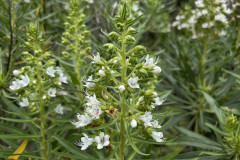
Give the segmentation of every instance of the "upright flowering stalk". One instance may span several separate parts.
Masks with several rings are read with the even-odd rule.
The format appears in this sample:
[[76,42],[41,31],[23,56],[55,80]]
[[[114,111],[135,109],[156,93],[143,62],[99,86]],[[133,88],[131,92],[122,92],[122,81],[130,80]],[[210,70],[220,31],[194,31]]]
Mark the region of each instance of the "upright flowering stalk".
[[23,107],[35,113],[36,114],[31,114],[35,117],[37,113],[40,117],[36,119],[40,122],[36,124],[40,130],[40,142],[39,140],[42,154],[42,159],[47,160],[50,154],[48,150],[47,133],[47,126],[51,123],[47,119],[52,110],[62,115],[63,111],[63,107],[59,105],[55,108],[56,109],[49,107],[53,105],[54,98],[65,93],[61,91],[62,85],[68,83],[67,78],[61,68],[55,66],[55,60],[51,58],[51,53],[43,49],[47,46],[42,38],[42,35],[34,24],[30,24],[27,28],[26,41],[24,45],[27,51],[24,51],[21,56],[27,66],[24,66],[20,69],[13,71],[14,79],[11,83],[10,88],[11,92],[15,93],[18,97],[17,101],[20,107]]
[[[76,144],[85,149],[92,144],[96,144],[98,149],[102,149],[104,146],[108,150],[111,146],[119,148],[119,154],[116,158],[121,160],[125,159],[126,146],[131,145],[134,150],[140,154],[146,155],[138,150],[133,141],[132,136],[137,133],[143,133],[145,134],[140,134],[143,138],[150,137],[158,142],[162,142],[164,141],[162,132],[159,131],[161,127],[158,121],[154,119],[153,115],[151,113],[155,107],[162,104],[164,100],[160,99],[155,91],[154,92],[153,82],[157,77],[156,75],[161,72],[161,68],[157,66],[158,60],[156,60],[150,55],[148,53],[144,47],[139,45],[135,46],[135,39],[133,36],[138,32],[132,26],[139,18],[131,18],[127,4],[124,2],[118,9],[118,14],[112,19],[109,15],[109,19],[112,24],[114,31],[108,34],[108,37],[112,42],[103,45],[101,53],[94,54],[95,74],[90,76],[86,85],[87,93],[85,107],[86,105],[85,113],[77,115],[78,121],[71,122],[77,127],[82,127],[86,126],[88,130],[104,130],[99,133],[99,136],[95,136],[94,140],[85,135]],[[103,54],[108,55],[107,59],[103,58]],[[112,138],[116,136],[119,138]]]
[[[66,47],[64,53],[63,51],[63,56],[69,60],[73,63],[73,67],[75,71],[77,80],[77,84],[76,84],[79,91],[82,91],[83,84],[82,83],[83,79],[83,75],[86,63],[85,62],[86,59],[91,50],[90,46],[90,42],[88,39],[90,33],[86,28],[84,21],[85,15],[84,15],[80,6],[80,1],[78,0],[71,0],[69,4],[70,4],[70,7],[68,11],[68,15],[65,19],[67,20],[64,24],[65,28],[65,32],[63,34],[62,40],[62,44]],[[78,91],[80,98],[81,102],[83,102],[83,95],[79,92]]]

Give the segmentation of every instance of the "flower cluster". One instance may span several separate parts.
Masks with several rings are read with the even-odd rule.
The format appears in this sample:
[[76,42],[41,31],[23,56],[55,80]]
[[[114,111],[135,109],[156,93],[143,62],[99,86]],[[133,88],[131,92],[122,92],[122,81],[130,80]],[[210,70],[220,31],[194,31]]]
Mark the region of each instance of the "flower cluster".
[[91,145],[95,142],[97,143],[97,149],[102,149],[105,145],[105,147],[109,145],[110,143],[110,137],[109,135],[105,135],[104,132],[100,132],[99,136],[97,136],[94,138],[89,138],[87,134],[83,133],[84,137],[80,137],[82,138],[77,142],[75,144],[80,147],[81,147],[81,150],[85,150]]
[[230,7],[228,1],[229,0],[215,0],[211,1],[205,0],[195,0],[194,4],[196,8],[193,8],[189,6],[185,6],[185,9],[179,13],[180,14],[176,16],[176,20],[172,23],[172,26],[177,28],[179,30],[185,30],[191,33],[193,39],[201,38],[213,33],[218,36],[225,36],[226,34],[226,30],[230,23],[230,22],[234,20],[233,18],[232,20],[232,15],[238,4],[239,3],[233,2]]
[[[28,30],[27,37],[28,38],[25,44],[26,49],[33,51],[33,54],[29,52],[25,51],[22,54],[23,59],[27,65],[19,69],[13,71],[14,79],[9,87],[11,91],[13,91],[18,95],[19,99],[19,105],[22,107],[29,107],[30,110],[37,110],[41,99],[41,102],[46,103],[50,103],[51,99],[59,95],[66,95],[66,92],[62,91],[61,86],[68,83],[67,78],[63,71],[60,67],[54,67],[55,63],[53,59],[50,58],[51,54],[47,50],[46,52],[42,50],[44,44],[39,32],[35,25],[31,24],[27,29]],[[63,111],[61,107],[56,108],[56,112],[62,114]],[[36,45],[40,43],[40,46]]]
[[[125,2],[124,4],[119,6],[117,15],[111,20],[115,31],[108,34],[108,36],[112,43],[107,43],[102,46],[100,53],[93,54],[93,60],[94,68],[91,75],[85,81],[85,108],[82,114],[77,113],[77,120],[71,123],[78,128],[83,127],[93,128],[110,122],[109,118],[120,126],[120,135],[125,134],[125,130],[131,127],[140,132],[145,132],[155,140],[158,142],[164,142],[163,133],[158,131],[162,128],[161,127],[158,121],[153,119],[151,112],[155,107],[160,105],[164,102],[154,90],[153,81],[157,79],[157,75],[161,72],[161,68],[157,65],[159,61],[150,55],[143,46],[139,45],[135,46],[135,40],[134,36],[137,32],[132,26],[136,21],[130,14],[130,9]],[[96,148],[101,149],[105,146],[109,145],[110,136],[107,135],[103,136],[109,131],[105,128],[104,134],[102,131],[99,136],[94,139],[89,137],[85,134],[77,145],[81,146],[83,150],[95,142],[98,144]],[[120,146],[125,146],[125,141],[122,136],[120,139]],[[103,57],[104,53],[109,57]],[[145,60],[141,58],[145,56]],[[126,125],[127,128],[123,127]]]

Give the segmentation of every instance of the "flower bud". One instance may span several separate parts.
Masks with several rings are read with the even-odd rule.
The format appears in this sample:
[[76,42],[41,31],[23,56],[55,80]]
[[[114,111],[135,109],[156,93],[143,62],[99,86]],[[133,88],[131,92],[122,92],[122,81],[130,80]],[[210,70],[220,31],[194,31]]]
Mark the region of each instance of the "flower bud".
[[132,128],[136,128],[137,126],[137,121],[133,118],[131,122],[131,126]]
[[161,72],[161,68],[158,66],[154,66],[153,71],[152,69],[152,73],[157,74],[159,74]]
[[117,88],[121,91],[119,92],[123,92],[125,90],[125,86],[123,85],[122,85]]
[[155,92],[152,93],[154,98],[157,97],[158,94]]
[[106,75],[104,71],[103,70],[99,70],[98,72],[101,77],[104,77]]
[[116,64],[117,62],[117,60],[113,60],[113,64]]
[[16,70],[14,70],[13,73],[14,76],[18,76],[20,73],[20,71]]

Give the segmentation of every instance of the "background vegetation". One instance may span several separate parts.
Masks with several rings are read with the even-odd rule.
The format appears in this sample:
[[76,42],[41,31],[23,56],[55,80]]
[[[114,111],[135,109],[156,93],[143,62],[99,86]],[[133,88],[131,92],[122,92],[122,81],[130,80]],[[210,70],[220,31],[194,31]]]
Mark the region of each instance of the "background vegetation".
[[[139,140],[135,142],[141,152],[150,154],[151,156],[136,154],[135,149],[129,150],[125,159],[160,159],[165,160],[169,159],[184,160],[196,159],[203,160],[240,160],[240,125],[239,120],[240,112],[239,108],[240,104],[240,69],[239,65],[240,45],[240,35],[239,28],[240,12],[238,0],[226,0],[227,6],[234,11],[227,16],[228,25],[223,25],[217,22],[213,24],[215,28],[207,28],[201,27],[205,22],[209,23],[216,9],[215,5],[206,0],[203,2],[209,5],[203,7],[208,10],[208,15],[202,15],[200,20],[196,24],[194,32],[198,38],[192,38],[193,34],[191,28],[180,29],[173,25],[179,15],[184,15],[183,22],[197,7],[194,0],[128,0],[135,17],[142,15],[136,25],[138,32],[135,37],[135,44],[142,44],[155,56],[159,59],[159,66],[163,69],[156,83],[156,90],[166,101],[160,106],[156,108],[156,113],[163,113],[158,118],[162,123],[162,131],[167,141],[161,144],[151,141],[143,141]],[[66,53],[71,49],[71,44],[63,42],[64,33],[69,29],[66,23],[70,6],[67,0],[53,0],[49,1],[43,0],[30,1],[24,0],[0,0],[0,137],[0,158],[6,158],[12,155],[16,150],[22,153],[21,159],[43,159],[40,153],[41,146],[37,145],[39,137],[35,137],[38,127],[35,123],[34,112],[29,112],[19,106],[16,95],[9,89],[10,83],[14,78],[12,71],[26,65],[22,58],[21,53],[27,50],[25,46],[26,38],[26,26],[31,23],[36,23],[40,29],[44,43],[42,50],[47,50],[52,53],[51,57],[55,60],[57,65],[63,67],[67,72],[71,80],[64,91],[69,92],[68,96],[61,96],[49,104],[54,107],[60,102],[66,106],[67,114],[55,117],[51,117],[45,122],[48,126],[47,135],[51,144],[48,149],[54,159],[114,159],[114,150],[92,150],[83,151],[74,144],[82,135],[82,130],[77,130],[70,123],[76,112],[81,111],[81,94],[76,89],[81,90],[82,80],[92,74],[92,64],[88,65],[93,57],[92,55],[101,51],[101,45],[111,41],[105,34],[111,32],[113,28],[109,16],[116,16],[118,0],[82,0],[79,9],[86,16],[83,22],[86,26],[78,29],[87,31],[86,41],[90,42],[81,44],[85,47],[84,54],[79,57],[76,52],[70,59]],[[82,58],[86,61],[79,63],[76,59]],[[29,139],[29,141],[25,147],[23,140]],[[218,31],[224,31],[225,35],[219,35]],[[232,9],[232,4],[236,4],[236,10]],[[26,149],[23,151],[18,150],[19,146]],[[77,70],[78,66],[84,67],[80,71]],[[104,58],[112,55],[104,54]],[[82,50],[75,46],[75,50]],[[73,66],[67,64],[75,64]]]

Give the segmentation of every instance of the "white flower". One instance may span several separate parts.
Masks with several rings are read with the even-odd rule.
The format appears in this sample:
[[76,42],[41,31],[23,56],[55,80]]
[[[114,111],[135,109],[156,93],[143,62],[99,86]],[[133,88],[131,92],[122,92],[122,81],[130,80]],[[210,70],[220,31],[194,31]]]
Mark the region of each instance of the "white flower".
[[163,142],[164,141],[163,137],[163,133],[161,132],[152,131],[152,134],[151,134],[154,140],[155,138],[156,142]]
[[204,7],[203,0],[197,0],[196,2],[195,0],[195,5],[199,8],[203,8]]
[[81,137],[81,141],[75,143],[76,145],[82,147],[81,150],[85,150],[91,145],[93,145],[91,144],[95,141],[94,140],[93,138],[89,138],[88,135],[87,135],[84,133],[83,132],[84,137]]
[[133,7],[133,11],[135,12],[139,10],[139,8],[137,4],[134,4]]
[[114,61],[113,59],[113,64],[117,64],[118,61],[115,59]]
[[149,58],[149,55],[147,55],[145,59],[146,63],[145,61],[144,66],[149,66],[147,67],[155,66],[156,63],[157,65],[157,60],[154,64],[154,59],[153,58]]
[[23,75],[20,76],[21,78],[20,82],[22,86],[23,87],[27,86],[30,82],[30,80],[27,74],[26,73],[24,77]]
[[197,39],[197,35],[195,34],[193,34],[192,39]]
[[46,98],[45,94],[42,98],[44,101]]
[[121,85],[117,88],[121,91],[119,92],[123,92],[125,90],[125,86],[123,85]]
[[46,70],[46,74],[47,74],[51,77],[55,77],[55,72],[57,71],[53,68],[55,67],[50,66],[52,67],[48,67]]
[[91,4],[94,3],[94,0],[87,0],[87,2]]
[[64,83],[67,84],[68,82],[67,81],[67,77],[62,74],[60,74],[58,80],[60,83]]
[[220,33],[220,36],[225,36],[227,34],[226,31],[222,30]]
[[14,76],[18,76],[21,72],[17,70],[14,70],[13,73]]
[[30,0],[24,0],[25,3],[30,3]]
[[25,76],[21,75],[20,78],[21,76],[21,80],[17,79],[14,81],[13,81],[11,86],[8,87],[12,90],[17,90],[22,88],[26,86],[30,83],[30,79],[29,79],[28,75],[25,74]]
[[154,107],[157,106],[162,105],[165,100],[160,100],[160,98],[158,97],[153,99],[156,100],[154,101],[156,102],[151,104],[152,108],[156,108]]
[[157,92],[153,92],[153,97],[157,97],[158,93],[157,95]]
[[128,83],[131,88],[140,88],[138,83],[137,82],[139,78],[138,77],[132,78],[133,77],[129,78]]
[[100,101],[98,101],[95,94],[92,96],[87,95],[86,97],[87,101],[86,105],[90,107],[93,106],[95,106],[102,105]]
[[161,68],[158,66],[154,66],[153,70],[151,72],[155,74],[159,74],[161,72]]
[[132,128],[136,128],[137,126],[137,121],[133,118],[131,121],[131,126]]
[[104,77],[106,75],[104,71],[103,70],[99,70],[98,72],[101,77]]
[[161,124],[160,126],[157,120],[154,120],[152,123],[152,127],[155,128],[161,128]]
[[145,112],[145,114],[143,115],[138,116],[138,118],[140,118],[144,123],[145,127],[150,126],[152,126],[151,120],[152,122],[152,117],[151,112]]
[[215,20],[218,21],[219,21],[226,24],[228,23],[227,19],[225,15],[220,13],[221,14],[215,15]]
[[21,88],[20,80],[17,80],[13,81],[11,85],[8,87],[12,90],[17,90]]
[[103,112],[99,107],[100,106],[94,105],[92,106],[90,106],[86,108],[86,112],[92,116],[92,119],[98,119],[99,117]]
[[172,24],[173,27],[175,27],[181,23],[178,21],[174,21]]
[[29,103],[28,98],[22,98],[22,101],[20,102],[19,103],[20,106],[23,107],[28,107],[29,105]]
[[208,23],[203,23],[202,26],[202,28],[208,28]]
[[93,78],[92,74],[91,76],[89,76],[85,85],[83,85],[87,87],[88,88],[96,86],[94,85],[96,84],[90,81],[94,81],[93,80],[92,76]]
[[194,15],[192,16],[191,16],[188,22],[191,24],[195,24],[196,22],[196,16]]
[[99,55],[98,51],[96,55],[92,55],[94,56],[92,64],[93,63],[97,63],[95,62],[101,61],[100,54]]
[[48,91],[48,95],[51,97],[55,97],[56,95],[56,89],[54,88],[50,88]]
[[93,120],[89,117],[87,113],[86,113],[83,115],[78,114],[77,117],[78,121],[74,122],[71,123],[77,127],[77,128],[86,126],[87,125],[91,123],[92,121]]
[[202,14],[205,15],[208,13],[208,10],[204,9],[203,11],[202,9]]
[[36,84],[36,80],[33,80],[33,84]]
[[56,108],[55,107],[54,111],[59,114],[63,114],[63,109],[64,109],[61,104],[58,104]]
[[109,141],[110,137],[109,135],[104,135],[104,132],[100,132],[100,135],[96,137],[95,136],[95,141],[98,143],[97,147],[98,149],[102,149],[104,146],[108,146],[110,143],[110,139]]
[[223,11],[227,14],[231,14],[233,11],[229,8],[228,8]]

